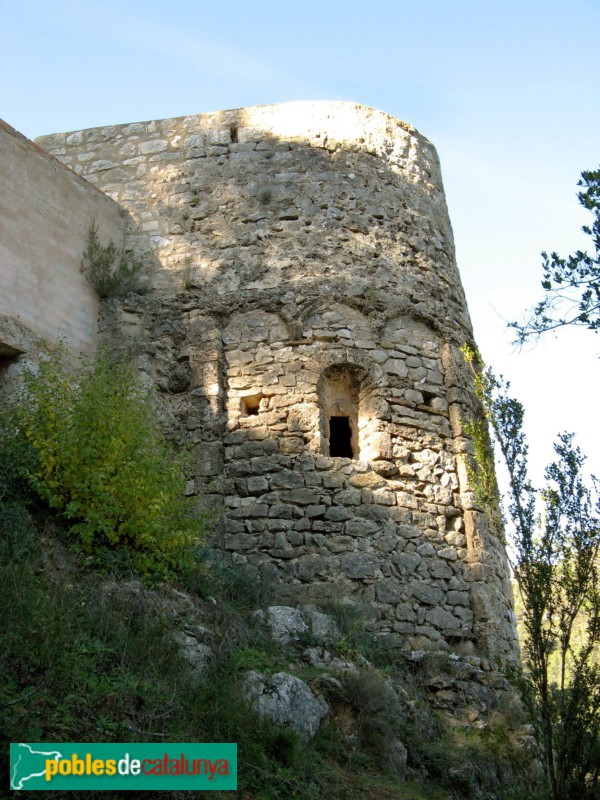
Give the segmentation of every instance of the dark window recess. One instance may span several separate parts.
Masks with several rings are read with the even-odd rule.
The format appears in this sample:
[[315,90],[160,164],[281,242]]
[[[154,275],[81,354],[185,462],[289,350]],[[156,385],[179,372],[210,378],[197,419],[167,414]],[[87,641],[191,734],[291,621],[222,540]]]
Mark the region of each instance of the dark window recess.
[[260,402],[262,398],[262,395],[255,396],[247,396],[242,399],[242,413],[246,415],[258,415],[260,410]]
[[329,455],[333,457],[337,457],[354,458],[351,441],[351,430],[349,417],[345,416],[331,416],[329,422]]
[[11,364],[17,361],[19,355],[20,355],[19,351],[14,350],[11,348],[6,348],[13,352],[7,353],[2,351],[3,345],[0,341],[0,377],[4,370],[8,369]]
[[423,400],[423,404],[427,406],[431,407],[433,399],[437,396],[427,391],[422,391]]

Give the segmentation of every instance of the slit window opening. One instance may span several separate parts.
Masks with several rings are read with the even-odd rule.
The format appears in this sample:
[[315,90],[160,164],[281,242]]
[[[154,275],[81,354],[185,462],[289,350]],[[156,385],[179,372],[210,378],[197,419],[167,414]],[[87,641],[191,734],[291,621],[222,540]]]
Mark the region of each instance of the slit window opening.
[[343,457],[352,459],[354,456],[352,445],[352,433],[350,424],[350,420],[348,416],[331,416],[329,422],[329,455],[333,457]]

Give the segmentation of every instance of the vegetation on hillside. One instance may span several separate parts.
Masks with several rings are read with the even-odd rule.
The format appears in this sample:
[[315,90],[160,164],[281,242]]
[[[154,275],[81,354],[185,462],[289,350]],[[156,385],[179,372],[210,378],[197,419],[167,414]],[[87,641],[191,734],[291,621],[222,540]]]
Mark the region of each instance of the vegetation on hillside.
[[[85,557],[69,555],[52,520],[37,518],[44,530],[37,530],[26,511],[19,520],[0,503],[0,605],[8,611],[0,620],[0,725],[6,741],[157,742],[184,741],[237,742],[240,788],[233,796],[247,800],[478,800],[479,774],[527,770],[527,753],[515,747],[510,726],[516,721],[495,711],[477,730],[467,722],[451,728],[427,705],[423,683],[429,673],[420,669],[412,672],[392,660],[333,682],[302,661],[299,654],[308,642],[285,646],[275,644],[253,612],[265,600],[258,585],[234,569],[218,569],[204,576],[194,592],[186,581],[174,584],[196,598],[204,624],[213,632],[211,664],[201,681],[191,670],[173,641],[173,622],[168,612],[169,586],[149,589],[134,580],[100,575],[86,565]],[[269,672],[288,671],[319,688],[336,712],[312,742],[302,743],[295,734],[258,718],[244,698],[242,679],[249,668]],[[386,744],[400,734],[408,749],[410,775],[405,783],[394,776],[386,759]],[[365,634],[354,624],[342,633],[339,654],[353,650],[356,658],[365,644]],[[4,747],[0,757],[0,782],[8,785],[8,753]],[[508,782],[497,795],[502,798],[535,797],[518,793]],[[407,701],[402,703],[388,685],[390,680],[400,681]],[[113,800],[110,792],[97,793],[98,800]],[[81,792],[81,799],[94,800],[95,792]],[[154,792],[134,795],[148,799],[162,796]],[[47,798],[68,797],[52,791]]]
[[106,353],[101,353],[93,365],[81,369],[76,377],[71,373],[65,353],[60,348],[24,374],[24,392],[12,409],[3,416],[0,444],[18,479],[37,499],[68,523],[68,534],[72,542],[96,558],[129,560],[139,573],[160,578],[194,565],[207,516],[200,513],[195,499],[185,497],[186,475],[186,456],[165,441],[156,422],[153,407],[134,370],[126,363],[111,363]]
[[[266,588],[236,569],[215,565],[190,570],[190,545],[195,545],[199,521],[174,499],[182,496],[184,469],[166,450],[154,423],[151,407],[128,368],[110,364],[105,355],[75,383],[59,356],[42,363],[36,377],[27,378],[27,399],[3,419],[0,428],[0,663],[0,725],[5,741],[238,742],[239,751],[239,799],[244,800],[364,800],[448,800],[481,798],[480,775],[514,774],[519,765],[526,771],[529,755],[515,743],[511,726],[521,722],[495,709],[476,731],[468,721],[451,726],[427,703],[427,667],[411,668],[375,643],[348,608],[331,608],[340,629],[340,639],[330,645],[335,656],[372,662],[347,677],[312,667],[300,658],[311,638],[286,646],[275,644],[254,611],[277,598],[265,596]],[[317,687],[334,711],[312,743],[302,743],[295,734],[258,718],[244,698],[242,683],[249,668],[269,673],[285,670]],[[211,636],[212,659],[202,677],[191,670],[174,638],[174,622],[170,607],[174,587],[190,598]],[[407,747],[408,781],[399,781],[389,744],[400,739]],[[515,781],[498,789],[500,799],[526,797]],[[5,746],[0,757],[1,782],[8,785],[8,753]],[[168,579],[152,589],[139,577]],[[150,538],[140,535],[147,524],[155,534]],[[185,559],[172,556],[182,543]],[[111,792],[102,792],[101,800],[112,800]]]

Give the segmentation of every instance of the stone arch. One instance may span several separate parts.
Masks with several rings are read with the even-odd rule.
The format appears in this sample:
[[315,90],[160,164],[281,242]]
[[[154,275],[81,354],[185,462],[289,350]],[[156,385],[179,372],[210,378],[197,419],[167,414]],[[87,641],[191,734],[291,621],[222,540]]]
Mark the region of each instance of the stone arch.
[[391,343],[415,347],[420,352],[424,352],[430,355],[439,355],[441,347],[441,338],[431,325],[416,319],[409,314],[389,316],[381,330],[381,339]]
[[372,377],[364,367],[348,361],[332,363],[322,370],[317,387],[319,415],[320,451],[323,455],[331,457],[346,457],[355,460],[368,461],[382,457],[381,448],[381,423],[371,397]]
[[304,311],[301,317],[304,336],[314,336],[318,338],[325,330],[332,341],[339,340],[341,344],[346,340],[372,340],[373,336],[369,317],[344,302],[329,302],[325,304],[319,302],[310,304]]
[[319,400],[319,420],[321,451],[323,455],[348,457],[356,460],[360,459],[359,412],[360,388],[366,374],[363,370],[347,363],[339,363],[328,367],[321,373],[317,388]]

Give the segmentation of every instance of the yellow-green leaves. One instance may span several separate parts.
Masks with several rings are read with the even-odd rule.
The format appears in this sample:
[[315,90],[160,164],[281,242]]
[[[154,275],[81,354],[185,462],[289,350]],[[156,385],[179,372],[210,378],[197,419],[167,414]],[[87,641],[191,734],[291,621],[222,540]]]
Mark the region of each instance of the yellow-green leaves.
[[106,353],[102,353],[93,365],[83,370],[76,380],[70,374],[60,349],[26,376],[26,399],[17,412],[20,432],[36,453],[35,464],[27,469],[27,480],[39,497],[72,523],[71,532],[80,546],[89,549],[109,547],[127,551],[139,572],[165,576],[183,566],[198,543],[203,522],[194,511],[193,500],[184,496],[186,477],[183,458],[166,443],[159,430],[149,398],[132,369],[123,363],[112,363]]

